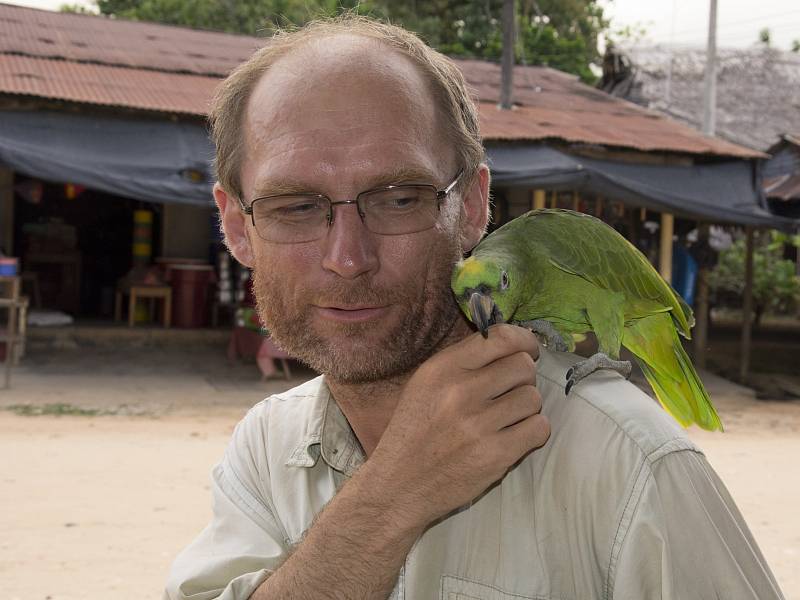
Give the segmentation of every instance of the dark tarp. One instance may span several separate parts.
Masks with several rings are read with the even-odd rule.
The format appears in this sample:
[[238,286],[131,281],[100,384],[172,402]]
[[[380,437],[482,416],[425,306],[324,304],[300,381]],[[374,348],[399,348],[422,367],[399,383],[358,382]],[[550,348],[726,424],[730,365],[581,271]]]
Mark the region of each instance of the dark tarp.
[[580,157],[539,144],[487,144],[493,183],[501,186],[539,188],[566,188],[590,191],[608,198],[660,211],[670,212],[680,216],[719,223],[787,228],[796,227],[797,223],[774,215],[765,208],[765,201],[755,170],[759,167],[755,162],[742,159],[695,165],[665,165],[637,164]]
[[208,205],[212,202],[210,167],[213,149],[205,129],[197,124],[157,120],[90,115],[51,111],[0,111],[0,162],[17,171],[32,177],[57,182],[69,182],[112,194],[145,201]]
[[[8,111],[0,111],[0,162],[21,173],[44,180],[74,183],[113,194],[145,201],[207,205],[212,202],[210,165],[213,157],[213,149],[205,128],[198,124],[149,119],[139,119],[53,111]],[[636,164],[579,157],[539,144],[489,144],[487,148],[494,183],[503,186],[586,189],[610,198],[645,207],[715,222],[757,225],[785,228],[797,224],[767,212],[753,161],[737,160],[690,166]]]

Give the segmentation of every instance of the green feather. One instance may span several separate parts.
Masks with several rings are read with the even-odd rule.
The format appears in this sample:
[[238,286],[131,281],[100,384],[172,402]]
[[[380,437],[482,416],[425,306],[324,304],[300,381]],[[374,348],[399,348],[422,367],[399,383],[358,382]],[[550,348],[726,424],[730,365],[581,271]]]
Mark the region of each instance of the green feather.
[[[637,249],[611,227],[591,216],[562,209],[545,209],[530,212],[508,223],[488,236],[474,249],[470,258],[456,265],[452,280],[453,292],[467,316],[467,290],[479,288],[488,289],[505,319],[511,321],[542,319],[550,321],[569,344],[577,336],[592,330],[598,339],[600,350],[617,359],[621,345],[632,350],[663,407],[685,426],[694,422],[707,429],[721,429],[722,425],[696,372],[681,345],[678,333],[688,338],[695,319],[691,309]],[[509,282],[507,289],[502,288],[499,282],[504,271]]]

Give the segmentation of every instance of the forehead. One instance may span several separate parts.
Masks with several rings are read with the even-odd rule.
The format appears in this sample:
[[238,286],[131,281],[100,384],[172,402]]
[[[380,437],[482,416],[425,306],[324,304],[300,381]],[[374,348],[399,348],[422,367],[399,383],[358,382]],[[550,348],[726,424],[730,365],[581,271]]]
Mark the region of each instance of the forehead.
[[410,59],[376,41],[357,36],[339,36],[315,41],[278,60],[257,84],[249,101],[245,117],[245,154],[241,173],[244,193],[256,189],[260,181],[285,179],[304,181],[318,189],[335,183],[344,194],[382,173],[412,168],[434,172],[440,171],[445,146],[438,132],[437,115],[429,85]]

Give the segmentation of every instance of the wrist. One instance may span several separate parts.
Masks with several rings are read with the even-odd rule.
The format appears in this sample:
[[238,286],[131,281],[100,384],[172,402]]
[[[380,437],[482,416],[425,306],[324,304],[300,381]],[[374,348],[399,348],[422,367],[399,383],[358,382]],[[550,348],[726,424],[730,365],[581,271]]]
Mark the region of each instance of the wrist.
[[400,474],[387,470],[374,454],[357,472],[350,482],[355,499],[360,505],[372,507],[375,517],[384,522],[389,531],[390,537],[395,537],[398,543],[408,539],[413,543],[436,517],[428,511],[423,498],[420,494],[416,494]]

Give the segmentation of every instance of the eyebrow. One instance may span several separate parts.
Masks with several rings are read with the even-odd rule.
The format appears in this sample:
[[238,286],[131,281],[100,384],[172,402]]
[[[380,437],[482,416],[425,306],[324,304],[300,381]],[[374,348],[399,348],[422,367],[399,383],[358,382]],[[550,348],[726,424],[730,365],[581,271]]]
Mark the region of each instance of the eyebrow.
[[[397,168],[379,175],[369,180],[369,184],[361,192],[390,185],[407,184],[414,183],[435,184],[436,174],[425,167],[417,166],[408,166]],[[287,178],[280,179],[266,179],[261,181],[255,186],[254,199],[276,195],[306,193],[313,194],[322,193],[307,184],[295,179]]]

